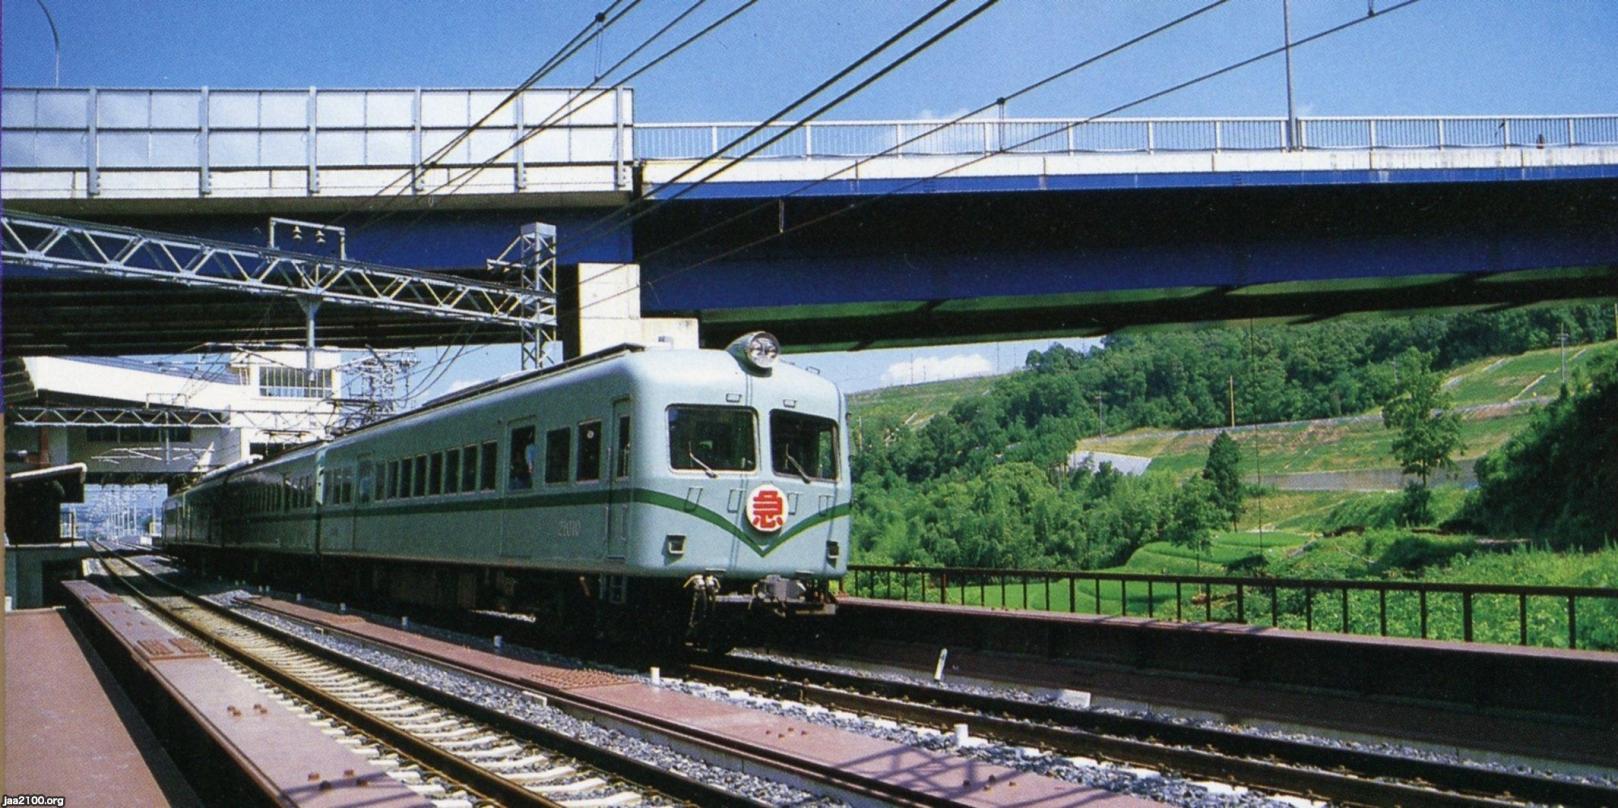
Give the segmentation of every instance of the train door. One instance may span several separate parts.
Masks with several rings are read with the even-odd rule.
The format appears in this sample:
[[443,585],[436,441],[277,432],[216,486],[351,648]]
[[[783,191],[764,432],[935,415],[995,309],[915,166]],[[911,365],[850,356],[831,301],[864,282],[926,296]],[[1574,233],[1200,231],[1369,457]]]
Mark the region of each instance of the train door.
[[360,540],[362,506],[371,505],[375,483],[375,466],[370,452],[358,456],[354,483],[353,502],[351,507],[346,549],[352,550],[364,546]]
[[322,551],[322,524],[327,496],[327,475],[326,452],[322,450],[317,453],[313,495],[312,550],[317,555]]
[[526,558],[532,556],[540,534],[540,522],[532,495],[542,484],[540,473],[538,434],[534,419],[527,418],[508,422],[506,431],[507,441],[500,483],[503,501],[499,542],[501,557]]
[[630,505],[633,497],[631,483],[631,401],[626,398],[613,402],[612,417],[605,429],[609,431],[607,447],[607,538],[606,557],[611,560],[623,560],[627,555]]

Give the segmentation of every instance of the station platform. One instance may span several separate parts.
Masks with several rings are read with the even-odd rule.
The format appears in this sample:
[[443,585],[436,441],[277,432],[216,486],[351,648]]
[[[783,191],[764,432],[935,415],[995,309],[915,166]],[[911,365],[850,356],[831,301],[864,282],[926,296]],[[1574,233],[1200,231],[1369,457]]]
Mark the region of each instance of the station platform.
[[[329,808],[362,805],[372,808],[428,808],[433,803],[394,779],[353,748],[341,744],[318,725],[261,691],[246,677],[213,656],[196,640],[181,636],[132,605],[84,580],[63,583],[71,600],[68,611],[118,680],[124,683],[136,707],[157,726],[162,746],[183,761],[207,804],[267,804]],[[165,804],[126,800],[93,801],[81,804]],[[71,758],[58,754],[54,766],[74,765]]]
[[5,615],[5,794],[62,797],[66,805],[153,805],[198,806],[202,804],[107,668],[60,609],[14,611]]

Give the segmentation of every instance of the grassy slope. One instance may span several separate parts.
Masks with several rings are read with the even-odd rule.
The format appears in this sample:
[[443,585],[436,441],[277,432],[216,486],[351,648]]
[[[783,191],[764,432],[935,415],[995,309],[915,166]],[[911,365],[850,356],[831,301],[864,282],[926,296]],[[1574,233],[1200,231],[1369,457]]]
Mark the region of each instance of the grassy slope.
[[[1391,465],[1390,451],[1393,434],[1374,418],[1346,422],[1321,421],[1261,427],[1232,433],[1250,463],[1256,449],[1259,474],[1387,468]],[[1560,383],[1560,350],[1548,349],[1510,357],[1480,360],[1457,370],[1448,381],[1458,406],[1470,407],[1556,394]],[[1183,477],[1200,470],[1213,435],[1202,431],[1180,432],[1148,429],[1102,438],[1080,440],[1078,448],[1154,457],[1151,471]],[[1498,407],[1463,414],[1462,437],[1466,447],[1459,457],[1466,459],[1477,458],[1501,445],[1531,418],[1531,409]],[[1568,351],[1569,374],[1600,353],[1618,350],[1618,343],[1610,341]]]
[[850,411],[857,417],[878,418],[888,416],[913,425],[920,425],[933,416],[946,412],[957,400],[981,394],[990,388],[995,381],[996,377],[974,377],[970,378],[884,388],[851,394],[849,398]]

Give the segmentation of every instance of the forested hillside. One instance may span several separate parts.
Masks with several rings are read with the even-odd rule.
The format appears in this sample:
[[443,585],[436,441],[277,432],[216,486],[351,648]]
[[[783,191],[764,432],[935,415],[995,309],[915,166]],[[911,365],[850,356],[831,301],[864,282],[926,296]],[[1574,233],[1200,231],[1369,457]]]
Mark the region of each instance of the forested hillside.
[[1234,417],[1241,424],[1331,417],[1376,410],[1397,385],[1396,359],[1414,347],[1440,372],[1485,356],[1549,347],[1565,332],[1571,345],[1611,337],[1614,317],[1609,307],[1584,306],[1436,317],[1380,318],[1263,329],[1214,328],[1109,337],[1098,349],[1083,354],[1060,346],[1029,353],[1025,370],[998,380],[919,425],[893,413],[856,415],[854,557],[855,561],[982,566],[1100,567],[1120,563],[1142,544],[1177,534],[1194,535],[1210,518],[1208,485],[1179,485],[1169,478],[1066,471],[1066,458],[1080,437],[1116,432],[1139,427],[1183,428],[1219,427]]
[[1607,356],[1590,371],[1587,389],[1568,391],[1554,403],[1537,413],[1530,426],[1511,438],[1505,446],[1481,459],[1476,467],[1479,487],[1468,500],[1462,519],[1491,534],[1536,537],[1555,547],[1595,549],[1618,539],[1618,356]]

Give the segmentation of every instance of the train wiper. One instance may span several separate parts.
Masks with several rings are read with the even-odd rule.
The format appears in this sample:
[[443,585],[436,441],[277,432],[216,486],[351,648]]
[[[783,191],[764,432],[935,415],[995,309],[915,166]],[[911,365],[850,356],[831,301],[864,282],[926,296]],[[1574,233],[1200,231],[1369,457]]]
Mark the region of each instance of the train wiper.
[[688,457],[704,471],[709,478],[718,478],[714,469],[697,457],[693,452],[688,450]]
[[787,463],[794,468],[805,484],[811,484],[810,478],[799,462],[789,452],[785,452],[784,457]]

